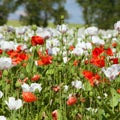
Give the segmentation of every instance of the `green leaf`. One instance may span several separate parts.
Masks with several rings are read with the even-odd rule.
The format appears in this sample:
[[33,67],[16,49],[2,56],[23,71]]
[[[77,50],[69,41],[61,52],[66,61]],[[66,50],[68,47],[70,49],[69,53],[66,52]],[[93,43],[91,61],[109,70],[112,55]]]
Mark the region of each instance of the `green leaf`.
[[120,97],[120,96],[113,87],[112,89],[111,87],[111,91],[112,97],[110,101],[110,106],[113,108],[117,106],[119,101],[118,100]]
[[84,84],[85,91],[91,91],[92,89],[92,87],[88,81],[87,80]]
[[46,72],[47,75],[51,75],[54,74],[54,69],[48,69]]

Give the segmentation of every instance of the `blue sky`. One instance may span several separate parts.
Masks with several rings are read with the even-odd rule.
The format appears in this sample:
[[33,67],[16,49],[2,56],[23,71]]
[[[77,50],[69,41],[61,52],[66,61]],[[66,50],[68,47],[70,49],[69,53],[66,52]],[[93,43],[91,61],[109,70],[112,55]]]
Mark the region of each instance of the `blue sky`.
[[[69,23],[75,23],[80,24],[84,24],[84,21],[82,15],[82,9],[75,1],[77,0],[65,0],[67,1],[65,5],[65,8],[68,12],[70,16],[70,18],[66,21]],[[24,12],[23,7],[20,7],[14,14],[10,14],[9,19],[18,19],[20,14],[24,14]]]

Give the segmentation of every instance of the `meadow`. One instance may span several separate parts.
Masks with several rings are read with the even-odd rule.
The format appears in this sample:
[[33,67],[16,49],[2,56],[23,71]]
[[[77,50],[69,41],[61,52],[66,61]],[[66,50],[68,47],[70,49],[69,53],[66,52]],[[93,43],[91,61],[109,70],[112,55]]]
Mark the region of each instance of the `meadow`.
[[120,21],[116,22],[111,30],[102,30],[94,26],[87,27],[76,25],[71,25],[64,24],[53,27],[50,26],[46,28],[36,26],[36,25],[25,26],[21,26],[18,22],[9,21],[7,25],[0,26],[0,120],[119,120],[120,116]]

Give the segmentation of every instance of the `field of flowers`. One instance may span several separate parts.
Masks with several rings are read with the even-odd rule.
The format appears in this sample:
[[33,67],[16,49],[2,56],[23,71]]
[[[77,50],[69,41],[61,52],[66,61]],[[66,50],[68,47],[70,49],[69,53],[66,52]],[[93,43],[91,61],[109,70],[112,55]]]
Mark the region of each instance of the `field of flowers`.
[[0,29],[0,120],[119,120],[120,118],[120,21],[114,24],[114,29],[105,31],[93,26],[85,28],[70,28],[65,24],[59,25],[55,28],[45,28],[34,26],[36,25],[30,26],[17,27],[7,26],[1,26]]

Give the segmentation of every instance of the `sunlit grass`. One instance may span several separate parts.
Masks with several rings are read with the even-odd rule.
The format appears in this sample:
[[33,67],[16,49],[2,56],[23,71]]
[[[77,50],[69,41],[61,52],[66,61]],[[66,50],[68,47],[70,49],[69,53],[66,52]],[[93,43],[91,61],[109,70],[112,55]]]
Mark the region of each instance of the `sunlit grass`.
[[23,25],[19,22],[21,21],[15,20],[8,20],[7,25],[11,26],[15,26],[18,27]]
[[[22,23],[18,20],[8,20],[7,25],[12,26],[18,27],[23,26]],[[81,24],[74,24],[70,23],[66,23],[64,24],[68,24],[68,25],[70,28],[74,27],[78,27],[79,28],[85,26]],[[48,24],[48,28],[49,27],[55,28],[57,26],[55,25],[51,22]]]

